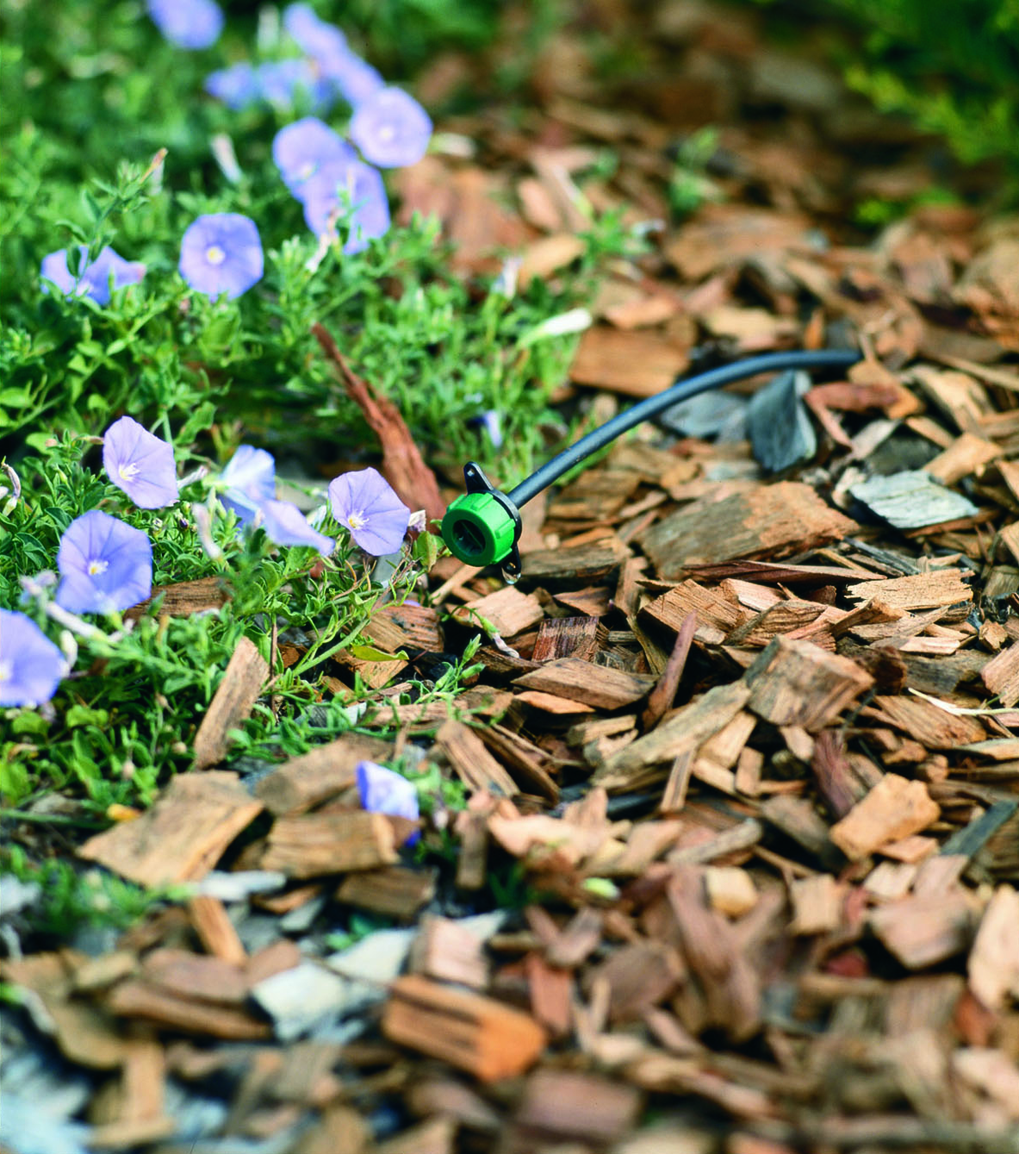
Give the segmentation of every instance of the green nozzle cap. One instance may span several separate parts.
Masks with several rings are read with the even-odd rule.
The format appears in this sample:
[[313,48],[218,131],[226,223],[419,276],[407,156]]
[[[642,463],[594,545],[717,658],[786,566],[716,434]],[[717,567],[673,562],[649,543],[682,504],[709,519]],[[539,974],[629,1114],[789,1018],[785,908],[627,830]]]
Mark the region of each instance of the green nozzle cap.
[[503,561],[512,550],[516,539],[517,525],[507,508],[489,492],[472,492],[458,497],[449,506],[443,519],[441,529],[443,539],[453,554],[465,563],[480,567]]

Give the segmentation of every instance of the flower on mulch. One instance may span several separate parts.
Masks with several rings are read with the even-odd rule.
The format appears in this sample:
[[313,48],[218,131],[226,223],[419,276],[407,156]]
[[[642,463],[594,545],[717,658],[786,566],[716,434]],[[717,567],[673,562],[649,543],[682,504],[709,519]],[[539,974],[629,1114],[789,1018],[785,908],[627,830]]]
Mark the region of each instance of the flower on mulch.
[[103,438],[103,465],[112,483],[125,492],[138,508],[151,509],[164,507],[177,501],[179,494],[173,450],[168,443],[152,434],[130,416],[124,416],[113,423],[106,431]]
[[35,706],[51,699],[61,679],[67,671],[67,663],[61,651],[30,618],[20,612],[0,609],[0,706]]
[[201,49],[209,47],[218,39],[224,25],[224,17],[219,5],[212,0],[148,0],[147,6],[150,17],[167,40],[181,48],[190,49]]
[[335,540],[319,532],[312,527],[302,512],[292,502],[273,500],[263,501],[259,507],[260,520],[256,518],[255,524],[261,524],[270,540],[278,545],[293,546],[310,546],[316,548],[322,556],[329,556],[335,547]]
[[349,205],[350,213],[346,218],[349,225],[349,233],[343,247],[344,252],[350,254],[364,250],[371,239],[385,235],[391,224],[388,202],[381,174],[375,169],[355,159],[343,167],[328,166],[304,183],[302,194],[306,224],[317,235],[334,234],[336,220],[345,214],[343,210]]
[[250,218],[235,212],[201,215],[187,229],[182,238],[179,271],[190,287],[214,299],[224,293],[231,299],[239,297],[262,278],[264,265],[263,252],[257,227]]
[[374,556],[382,556],[399,550],[406,533],[411,512],[383,477],[372,467],[363,470],[345,473],[330,482],[328,492],[332,512],[336,521],[348,529],[357,545],[365,552]]
[[[361,805],[364,810],[416,821],[420,818],[418,794],[413,784],[397,772],[370,761],[361,761],[356,768],[356,779]],[[411,845],[420,838],[416,831],[406,842]]]
[[258,510],[264,503],[275,499],[275,465],[273,456],[266,451],[249,445],[240,445],[221,473],[219,478],[229,487],[219,496],[222,503],[234,512],[243,524],[251,524]]
[[56,563],[62,578],[56,594],[56,604],[73,613],[99,612],[106,613],[123,610],[147,598],[152,590],[152,547],[146,534],[99,510],[92,510],[75,519],[62,534]]
[[232,110],[240,111],[258,102],[261,95],[258,74],[251,63],[244,61],[235,64],[227,68],[215,71],[206,78],[204,86],[207,93],[222,101]]
[[399,167],[414,164],[424,156],[432,133],[432,123],[426,112],[416,100],[403,90],[395,87],[387,87],[377,91],[358,105],[350,124],[350,136],[367,160],[381,167]]
[[279,130],[274,138],[272,148],[273,159],[285,184],[299,200],[305,199],[305,187],[308,181],[323,170],[341,171],[356,160],[356,153],[337,133],[318,118],[309,116],[290,124]]
[[[128,261],[121,257],[109,246],[104,247],[93,262],[87,263],[87,246],[80,246],[81,261],[77,278],[68,269],[67,249],[62,249],[48,254],[42,259],[40,272],[44,280],[51,282],[67,296],[87,296],[101,306],[107,305],[111,297],[111,275],[113,290],[137,283],[143,278],[146,268],[142,263]],[[44,282],[43,293],[49,293],[49,287]]]

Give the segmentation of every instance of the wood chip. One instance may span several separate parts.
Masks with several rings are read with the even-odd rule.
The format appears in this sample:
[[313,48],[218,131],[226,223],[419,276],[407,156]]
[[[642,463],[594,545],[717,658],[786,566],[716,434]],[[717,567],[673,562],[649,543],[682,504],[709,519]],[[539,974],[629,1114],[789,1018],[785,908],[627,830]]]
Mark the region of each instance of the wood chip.
[[597,649],[598,618],[591,616],[553,618],[542,621],[531,658],[536,662],[554,661],[564,657],[572,657],[590,661]]
[[470,602],[454,611],[454,617],[465,624],[473,623],[508,638],[533,627],[544,619],[544,613],[541,604],[533,594],[525,594],[512,586],[507,586],[496,592]]
[[1019,894],[1014,887],[1003,885],[997,888],[985,910],[967,962],[970,988],[983,1005],[992,1010],[999,1010],[1005,1007],[1009,997],[1019,1000]]
[[195,736],[194,745],[194,765],[196,769],[206,769],[223,760],[229,744],[228,730],[240,728],[250,715],[252,707],[259,696],[269,672],[268,664],[250,639],[242,637],[237,644],[214,696]]
[[238,784],[238,775],[227,771],[212,771],[199,775],[179,775],[172,780],[149,811],[129,822],[120,823],[86,841],[78,850],[79,857],[96,862],[141,885],[156,887],[201,879],[213,868],[229,844],[262,811],[263,803]]
[[972,900],[966,892],[957,887],[949,892],[923,897],[912,897],[889,904],[873,911],[869,919],[872,930],[890,952],[908,969],[921,969],[938,963],[961,952],[970,942],[976,918]]
[[689,359],[685,350],[655,334],[634,330],[622,330],[609,327],[595,326],[584,333],[570,369],[570,378],[578,384],[593,385],[629,396],[641,398],[652,396],[671,386],[688,365]]
[[631,674],[604,666],[596,665],[571,656],[546,663],[540,668],[515,679],[514,683],[522,688],[543,691],[597,708],[616,709],[630,705],[647,695],[654,686],[655,678],[645,675]]
[[409,975],[397,979],[392,985],[382,1018],[382,1031],[391,1040],[447,1062],[486,1082],[520,1075],[535,1062],[547,1042],[546,1032],[533,1018],[489,997],[452,989],[418,975]]
[[793,917],[789,932],[798,935],[815,935],[833,931],[841,925],[845,893],[844,888],[840,887],[832,875],[827,873],[793,881],[790,887],[790,898],[793,910]]
[[422,908],[434,899],[436,891],[436,879],[433,872],[415,868],[393,866],[349,873],[341,883],[335,893],[336,900],[375,913],[408,921]]
[[487,987],[489,966],[484,954],[481,938],[468,927],[448,918],[426,916],[422,920],[411,950],[409,965],[410,971],[440,981],[449,982],[482,990]]
[[348,396],[361,409],[366,421],[381,441],[383,457],[381,471],[404,503],[412,510],[424,509],[429,520],[443,518],[446,506],[440,494],[435,474],[427,467],[397,406],[353,371],[330,334],[321,324],[316,322],[312,327],[312,332],[343,385]]
[[269,834],[267,847],[261,861],[261,869],[278,870],[294,878],[305,878],[394,864],[397,860],[392,823],[384,814],[356,811],[277,818]]
[[114,1014],[133,1020],[141,1020],[182,1032],[236,1041],[265,1039],[271,1036],[271,1027],[238,1008],[205,1002],[161,989],[139,979],[130,979],[118,984],[106,999],[107,1006]]
[[891,607],[906,610],[919,610],[972,601],[973,593],[971,587],[964,581],[962,572],[954,569],[943,569],[931,572],[891,579],[867,581],[847,586],[846,591],[849,596],[863,600],[875,599]]
[[471,791],[486,791],[497,797],[512,797],[518,792],[516,785],[504,767],[493,757],[477,734],[469,727],[458,721],[450,719],[436,733],[435,742],[447,759],[457,775]]
[[209,954],[227,963],[242,965],[247,961],[247,953],[236,930],[222,902],[209,896],[197,896],[188,903],[188,911],[197,936]]
[[[602,768],[597,771],[592,780],[608,789],[637,788],[637,781],[646,780],[648,768],[673,759],[682,753],[693,752],[732,720],[745,707],[750,695],[749,688],[742,681],[714,687],[696,701],[680,709],[651,732],[610,757]],[[650,777],[664,776],[664,771]]]
[[1009,708],[1019,702],[1019,643],[1015,642],[1004,649],[983,667],[980,676],[988,691],[997,697],[1001,704]]
[[780,726],[799,726],[810,732],[816,732],[835,720],[843,709],[875,684],[873,678],[853,661],[824,651],[810,642],[775,637],[745,675],[750,690],[747,707],[764,720]]
[[274,769],[255,784],[255,794],[275,816],[296,816],[347,790],[356,783],[356,766],[362,761],[385,762],[392,754],[392,743],[356,734],[344,734],[340,738],[312,749],[309,753],[293,758]]
[[765,558],[800,549],[814,548],[838,540],[857,529],[854,522],[824,503],[812,487],[798,482],[782,482],[677,511],[665,518],[638,538],[664,580],[679,577],[687,566],[719,563],[742,558]]
[[924,783],[907,779],[895,774],[886,774],[830,831],[831,840],[853,861],[861,860],[887,842],[907,837],[929,827],[940,815],[940,808],[931,798]]
[[529,1131],[601,1145],[617,1141],[635,1125],[642,1102],[642,1095],[635,1087],[599,1075],[565,1070],[541,1069],[528,1078],[521,1102],[515,1116],[515,1123]]

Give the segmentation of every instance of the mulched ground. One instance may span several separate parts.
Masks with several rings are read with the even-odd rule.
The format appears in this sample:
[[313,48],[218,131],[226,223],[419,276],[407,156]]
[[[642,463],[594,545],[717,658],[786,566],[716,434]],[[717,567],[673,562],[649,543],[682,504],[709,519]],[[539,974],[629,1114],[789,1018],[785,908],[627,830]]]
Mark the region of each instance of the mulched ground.
[[[920,208],[867,242],[844,219],[865,195],[909,199],[929,188],[935,145],[859,106],[815,61],[770,49],[751,20],[696,4],[662,5],[645,78],[613,90],[597,80],[576,36],[550,47],[523,126],[495,111],[444,126],[449,147],[401,175],[405,209],[438,212],[458,245],[459,272],[498,268],[492,246],[513,245],[523,256],[518,276],[551,278],[576,259],[586,211],[628,203],[627,220],[666,221],[670,147],[694,124],[719,124],[720,146],[703,179],[708,202],[684,225],[649,229],[650,254],[608,268],[561,400],[605,420],[629,399],[654,394],[686,369],[756,352],[858,340],[867,356],[842,379],[754,382],[673,410],[559,491],[526,507],[522,579],[515,587],[446,558],[433,568],[424,605],[385,609],[370,628],[373,645],[415,661],[337,662],[328,684],[341,693],[354,667],[378,694],[355,734],[278,767],[220,769],[227,736],[266,691],[266,664],[242,644],[194,743],[200,771],[174,780],[149,812],[88,840],[77,853],[140,883],[200,882],[201,897],[164,911],[111,943],[18,957],[11,934],[1,976],[31,993],[4,1031],[18,1065],[8,1083],[59,1118],[87,1103],[93,1148],[157,1151],[431,1154],[464,1151],[654,1154],[1019,1150],[1019,465],[1019,223],[960,206]],[[403,847],[413,826],[357,809],[354,766],[405,752],[467,786],[467,811],[434,815],[426,839],[451,829],[457,853],[447,870],[421,868]],[[407,677],[483,629],[483,673],[457,703],[489,728],[451,719],[446,704],[398,704]],[[398,922],[339,952],[323,941],[337,902]],[[524,907],[478,913],[487,875],[514,859]],[[456,84],[473,66],[453,57],[435,68],[433,84]],[[190,612],[216,591],[188,588],[174,611]],[[396,718],[403,724],[396,743],[371,736]],[[606,145],[621,159],[611,178],[598,162]],[[297,658],[300,640],[280,638],[282,659]]]

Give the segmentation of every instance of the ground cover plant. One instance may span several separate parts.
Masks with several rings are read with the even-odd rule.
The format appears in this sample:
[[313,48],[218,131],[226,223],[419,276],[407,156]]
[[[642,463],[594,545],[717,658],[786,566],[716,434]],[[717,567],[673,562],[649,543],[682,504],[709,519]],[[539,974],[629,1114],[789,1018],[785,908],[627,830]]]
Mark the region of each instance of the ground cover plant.
[[[584,269],[554,295],[538,280],[520,294],[490,281],[479,293],[445,271],[446,250],[434,224],[417,218],[392,228],[382,173],[357,155],[390,169],[420,159],[432,130],[424,109],[349,50],[342,34],[301,5],[267,13],[256,39],[263,61],[212,69],[221,24],[186,6],[101,29],[54,12],[58,27],[73,28],[74,69],[35,43],[39,24],[25,12],[12,12],[8,32],[32,117],[8,135],[3,194],[11,208],[4,225],[5,309],[0,425],[9,476],[3,510],[2,602],[9,612],[27,611],[56,638],[68,609],[115,614],[108,622],[73,622],[63,635],[67,709],[33,712],[57,687],[18,689],[14,673],[6,676],[4,705],[27,707],[5,720],[2,790],[9,804],[36,789],[77,781],[97,808],[151,798],[157,781],[188,764],[191,710],[208,703],[215,680],[242,632],[256,637],[268,657],[270,623],[283,611],[292,627],[319,629],[315,652],[281,676],[279,691],[287,700],[330,647],[354,644],[382,589],[354,558],[358,542],[374,553],[398,551],[403,534],[356,539],[309,579],[315,536],[292,506],[263,504],[274,497],[271,455],[263,448],[250,506],[233,501],[230,472],[253,447],[238,444],[241,429],[293,463],[308,452],[324,461],[373,459],[378,446],[360,411],[339,388],[310,333],[314,322],[342,335],[345,352],[401,410],[416,441],[439,463],[473,457],[502,469],[525,469],[543,442],[547,391],[560,377],[572,342],[547,323],[587,299]],[[49,581],[72,524],[101,507],[151,541],[154,585],[221,578],[229,598],[223,615],[158,622],[158,607],[126,631],[116,614],[150,595],[149,569],[109,603],[68,602]],[[104,81],[123,72],[119,57],[82,79],[80,60],[112,53],[114,45],[151,61],[123,121]],[[92,103],[94,134],[68,166],[75,125],[52,130],[46,107],[58,74],[69,84],[70,106]],[[109,451],[126,412],[135,438],[162,435],[158,482],[144,482],[152,461],[142,456],[133,485]],[[414,576],[409,555],[386,582],[386,597],[406,597]],[[337,108],[351,141],[306,111]],[[240,22],[225,51],[235,54],[252,30]],[[263,534],[237,536],[256,508]],[[159,501],[139,497],[142,483],[163,485]],[[169,103],[191,110],[178,124],[167,113]],[[10,617],[4,649],[19,636]],[[102,470],[96,441],[105,429]],[[40,212],[23,211],[34,195]],[[117,155],[127,139],[132,159]]]
[[[830,49],[842,34],[790,5],[626,1],[501,4],[424,0],[243,6],[204,0],[40,1],[0,12],[0,309],[0,1146],[17,1154],[132,1148],[142,1154],[672,1154],[869,1154],[888,1149],[1019,1153],[1019,756],[1017,245],[993,159],[1001,136],[974,132],[972,172],[953,167],[931,124],[886,117],[845,87]],[[566,443],[688,375],[794,351],[812,366],[695,397],[620,437],[522,506],[519,574],[461,563],[433,532],[474,459],[505,490]],[[872,18],[887,36],[923,33],[892,4]],[[952,72],[910,56],[920,92]]]

